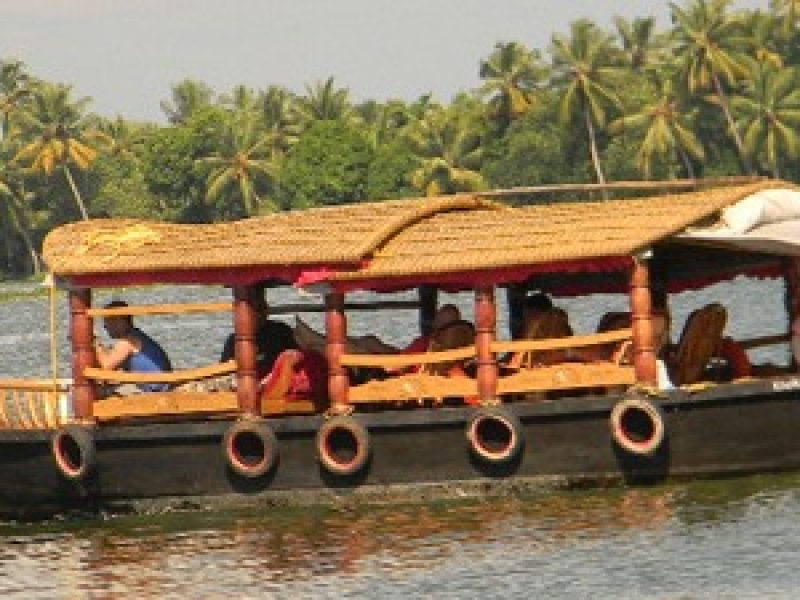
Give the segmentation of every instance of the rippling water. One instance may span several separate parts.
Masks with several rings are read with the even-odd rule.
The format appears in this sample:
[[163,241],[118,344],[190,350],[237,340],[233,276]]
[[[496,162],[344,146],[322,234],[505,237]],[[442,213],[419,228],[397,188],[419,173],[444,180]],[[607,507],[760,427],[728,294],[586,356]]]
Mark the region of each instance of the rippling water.
[[[148,515],[68,516],[53,522],[32,524],[0,523],[0,595],[3,599],[148,598],[484,598],[759,599],[796,598],[800,589],[800,475],[790,474],[634,489],[598,490],[472,501],[400,505],[307,508],[267,507],[244,510],[211,509]],[[731,312],[729,332],[738,337],[785,331],[781,286],[773,283],[746,284],[739,282],[679,296],[671,303],[677,327],[691,308],[715,300],[724,302]],[[0,376],[49,376],[48,301],[35,299],[0,304]],[[197,366],[215,360],[230,325],[230,315],[142,318],[141,326],[162,341],[178,366]],[[394,343],[409,340],[417,316],[407,311],[377,322],[374,315],[353,315],[350,322],[353,333],[376,333]],[[199,288],[118,291],[112,295],[138,302],[220,301],[227,298],[226,290]],[[577,332],[590,331],[602,311],[624,309],[622,297],[564,301]],[[66,313],[62,305],[57,318],[61,375],[67,375]],[[757,360],[786,361],[785,346],[762,352]],[[452,297],[470,318],[470,295]],[[321,316],[310,314],[308,321],[320,328]],[[278,292],[274,300],[299,301]],[[110,294],[96,297],[99,303],[110,299]]]

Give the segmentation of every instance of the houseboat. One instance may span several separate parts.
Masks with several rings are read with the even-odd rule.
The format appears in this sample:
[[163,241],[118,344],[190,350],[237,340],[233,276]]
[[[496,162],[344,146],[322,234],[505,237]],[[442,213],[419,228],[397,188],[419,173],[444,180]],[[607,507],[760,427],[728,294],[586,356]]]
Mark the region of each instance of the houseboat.
[[[800,382],[793,365],[751,364],[748,351],[768,344],[788,344],[799,303],[800,191],[786,181],[737,179],[559,187],[545,201],[521,202],[542,190],[524,189],[366,203],[280,213],[230,223],[191,225],[120,219],[89,220],[60,226],[45,237],[43,255],[51,275],[69,304],[70,378],[0,379],[0,514],[14,515],[151,502],[159,499],[287,497],[295,493],[327,498],[439,485],[480,490],[502,485],[559,486],[656,482],[675,477],[705,477],[800,468]],[[95,340],[101,321],[125,316],[145,323],[149,315],[231,313],[231,359],[184,369],[143,372],[100,367]],[[712,303],[691,313],[674,344],[669,342],[669,295],[742,276],[785,280],[785,326],[752,339],[727,338],[725,303]],[[298,318],[293,347],[281,350],[266,373],[260,362],[263,297],[279,286],[294,286],[319,297],[319,306],[269,304],[270,315],[323,311],[325,327],[315,331]],[[219,286],[219,303],[98,306],[91,301],[99,289],[165,284]],[[422,343],[398,352],[375,339],[348,336],[348,316],[365,310],[377,321],[395,310],[418,310]],[[554,306],[525,308],[526,295],[534,289],[539,299],[598,294],[624,294],[628,309],[605,315],[592,333],[573,334],[566,312]],[[434,327],[439,291],[469,291],[474,299],[474,321],[456,320]],[[507,294],[513,337],[497,332],[498,297]],[[392,292],[416,289],[418,301],[397,301]],[[378,302],[352,299],[362,289],[374,292]],[[159,391],[123,392],[127,386],[148,386]]]

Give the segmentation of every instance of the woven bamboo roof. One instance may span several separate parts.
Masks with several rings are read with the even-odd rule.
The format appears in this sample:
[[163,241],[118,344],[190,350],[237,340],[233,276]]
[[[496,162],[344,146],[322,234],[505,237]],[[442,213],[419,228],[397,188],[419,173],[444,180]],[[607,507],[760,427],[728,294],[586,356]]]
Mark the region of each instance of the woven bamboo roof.
[[369,264],[356,271],[338,273],[333,280],[374,279],[447,273],[619,256],[630,256],[691,226],[707,220],[721,210],[760,190],[777,187],[794,187],[782,182],[762,181],[745,185],[640,198],[590,202],[568,202],[530,206],[510,211],[485,214],[465,213],[436,215],[400,232],[375,252]]
[[434,214],[450,211],[480,211],[509,210],[504,204],[468,195],[457,195],[430,199],[416,199],[357,204],[281,213],[234,222],[205,225],[168,224],[141,220],[119,219],[90,220],[68,224],[51,231],[44,240],[43,252],[45,261],[54,274],[64,276],[89,274],[216,269],[271,265],[281,266],[302,265],[342,265],[358,263],[398,232]]
[[634,199],[585,202],[568,202],[512,208],[476,195],[466,195],[366,203],[282,213],[230,223],[206,225],[182,225],[133,220],[93,220],[66,225],[52,231],[44,241],[44,257],[51,271],[62,276],[143,272],[196,271],[231,268],[299,266],[333,271],[329,279],[356,281],[504,268],[602,257],[629,256],[717,214],[722,209],[755,192],[769,187],[792,187],[782,182],[763,181],[749,184]]

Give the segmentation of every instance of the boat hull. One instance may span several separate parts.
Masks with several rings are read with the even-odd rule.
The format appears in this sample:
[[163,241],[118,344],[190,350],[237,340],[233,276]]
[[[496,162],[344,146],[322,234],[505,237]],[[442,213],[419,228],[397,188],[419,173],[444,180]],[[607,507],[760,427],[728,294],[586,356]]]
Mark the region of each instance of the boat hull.
[[664,413],[665,439],[651,456],[637,456],[620,448],[612,439],[608,417],[619,397],[593,396],[511,404],[504,406],[520,419],[524,443],[517,458],[502,464],[486,464],[469,450],[464,430],[475,408],[426,408],[358,414],[354,417],[368,429],[372,453],[366,467],[354,475],[340,476],[327,472],[317,459],[315,437],[323,420],[321,416],[268,419],[280,443],[278,464],[264,476],[250,480],[235,473],[227,465],[221,441],[232,420],[152,424],[104,425],[95,429],[96,469],[84,481],[68,481],[57,470],[50,447],[50,433],[42,431],[0,431],[0,510],[4,515],[41,514],[71,508],[99,509],[106,505],[169,498],[237,497],[251,499],[273,494],[346,495],[366,490],[390,490],[394,487],[471,482],[474,489],[489,489],[493,483],[521,482],[563,486],[656,483],[672,478],[719,476],[800,468],[800,391],[800,380],[722,385],[691,395],[679,391],[654,401]]

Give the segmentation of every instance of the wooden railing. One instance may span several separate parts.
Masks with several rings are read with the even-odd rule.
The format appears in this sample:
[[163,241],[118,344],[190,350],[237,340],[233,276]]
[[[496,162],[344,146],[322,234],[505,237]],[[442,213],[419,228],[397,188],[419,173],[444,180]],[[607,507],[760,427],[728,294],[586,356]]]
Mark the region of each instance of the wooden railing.
[[154,383],[177,384],[220,376],[236,372],[236,360],[230,360],[225,362],[199,368],[177,370],[166,372],[130,372],[118,370],[109,370],[91,367],[84,369],[84,375],[89,379],[108,382],[141,384],[146,383]]
[[72,413],[70,395],[71,380],[60,379],[56,380],[39,379],[35,380],[5,379],[0,381],[0,427],[7,429],[54,429],[68,422]]

